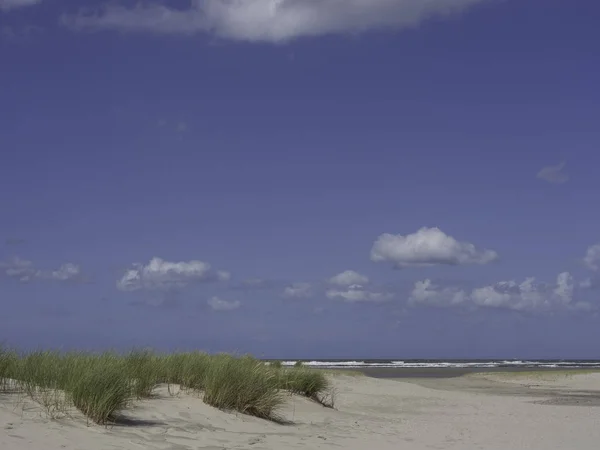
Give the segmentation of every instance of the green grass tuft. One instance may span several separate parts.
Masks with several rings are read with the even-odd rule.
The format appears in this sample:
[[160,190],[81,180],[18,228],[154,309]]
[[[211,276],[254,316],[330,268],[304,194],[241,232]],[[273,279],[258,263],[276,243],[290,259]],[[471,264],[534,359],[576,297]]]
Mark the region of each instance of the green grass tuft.
[[81,378],[74,383],[71,393],[73,404],[90,419],[98,424],[106,424],[114,421],[119,413],[127,406],[132,397],[132,393],[130,381],[124,371],[122,362],[114,360],[105,365],[101,364],[93,364],[83,372]]
[[131,386],[133,394],[137,399],[142,399],[151,397],[152,393],[160,378],[160,359],[154,356],[152,352],[148,351],[140,351],[134,350],[125,356],[124,364],[126,373],[131,382]]
[[314,400],[326,406],[333,407],[334,397],[331,383],[325,372],[301,367],[295,367],[293,368],[281,370],[279,377],[279,385],[281,389],[287,390],[295,394],[304,396]]
[[6,392],[10,391],[13,387],[12,381],[16,376],[16,372],[17,366],[19,362],[18,354],[14,351],[10,351],[0,346],[0,392]]
[[204,402],[212,406],[226,410],[234,410],[261,418],[278,421],[280,419],[277,412],[285,400],[279,389],[278,373],[260,361],[250,357],[235,358],[229,355],[216,355],[206,372]]

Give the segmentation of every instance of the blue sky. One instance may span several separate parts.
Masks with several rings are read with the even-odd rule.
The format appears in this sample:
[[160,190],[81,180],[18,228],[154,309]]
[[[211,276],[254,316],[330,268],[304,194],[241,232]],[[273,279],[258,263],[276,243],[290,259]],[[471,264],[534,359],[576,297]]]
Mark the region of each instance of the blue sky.
[[95,348],[144,346],[249,352],[269,357],[424,357],[600,358],[600,215],[598,207],[600,148],[599,31],[600,5],[594,0],[274,0],[114,1],[0,0],[0,341],[23,347]]

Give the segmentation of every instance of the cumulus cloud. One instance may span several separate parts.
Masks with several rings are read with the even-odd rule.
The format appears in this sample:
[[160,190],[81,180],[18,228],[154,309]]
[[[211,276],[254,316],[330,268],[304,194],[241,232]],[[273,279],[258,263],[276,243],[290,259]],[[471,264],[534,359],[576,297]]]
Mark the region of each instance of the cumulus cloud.
[[216,296],[208,300],[207,303],[214,311],[231,311],[237,309],[241,306],[241,302],[236,300],[237,301],[230,301],[224,300]]
[[561,162],[561,163],[555,166],[547,166],[542,168],[537,174],[537,178],[544,180],[551,183],[560,184],[567,182],[569,179],[569,175],[564,172],[565,162]]
[[205,262],[194,260],[186,262],[170,262],[154,256],[147,265],[136,263],[131,266],[117,282],[117,288],[124,291],[133,291],[143,289],[161,289],[175,287],[182,287],[193,282],[218,281],[227,281],[230,277],[230,273],[223,271],[216,271],[212,269],[211,265]]
[[55,280],[64,281],[77,278],[81,275],[80,266],[70,263],[66,263],[61,266],[58,270],[53,270],[49,275],[50,278]]
[[34,268],[32,261],[24,260],[18,257],[14,257],[11,261],[7,262],[0,262],[0,267],[4,272],[6,276],[20,280],[18,281],[26,282],[31,281],[36,278],[39,278],[40,271]]
[[32,6],[41,2],[41,0],[0,0],[0,10],[8,11],[9,10],[28,6]]
[[369,279],[365,276],[358,273],[352,270],[347,270],[338,274],[329,279],[329,283],[340,286],[363,285],[369,283]]
[[409,298],[409,303],[412,305],[426,305],[443,307],[444,306],[455,306],[462,305],[467,299],[467,294],[461,289],[450,287],[441,288],[428,279],[416,282],[412,292]]
[[589,247],[583,260],[586,267],[591,270],[596,271],[600,271],[600,244],[596,244]]
[[378,292],[372,292],[365,289],[362,285],[355,284],[348,286],[344,289],[330,289],[326,291],[326,296],[331,299],[340,299],[346,302],[354,303],[357,302],[380,302],[388,300],[392,297],[391,294]]
[[83,277],[79,266],[72,263],[68,263],[61,265],[57,270],[49,270],[39,269],[30,261],[15,257],[11,261],[5,262],[0,262],[0,269],[7,276],[18,280],[22,282],[29,282],[37,280],[72,281],[83,281]]
[[588,310],[592,306],[585,302],[574,302],[574,292],[575,288],[572,276],[567,271],[558,275],[554,285],[549,285],[537,282],[534,278],[527,278],[520,283],[513,281],[504,281],[495,284],[474,289],[470,292],[454,287],[441,287],[434,285],[430,279],[417,282],[409,298],[409,304],[443,307],[458,306],[503,309],[518,311],[550,311],[560,309]]
[[478,306],[496,308],[506,308],[514,310],[529,310],[538,309],[544,306],[550,300],[550,296],[548,292],[543,292],[536,284],[534,278],[528,278],[518,285],[515,281],[501,282],[493,286],[487,286],[480,288],[474,289],[471,295],[472,302]]
[[284,290],[284,296],[291,298],[307,298],[312,296],[312,286],[310,283],[302,282],[294,283],[288,286]]
[[207,33],[224,38],[255,42],[284,42],[300,37],[334,34],[353,34],[374,30],[413,27],[430,18],[460,12],[471,6],[491,0],[271,0],[191,0],[190,6],[184,9],[172,8],[163,1],[146,2],[130,7],[112,4],[94,13],[63,17],[63,24],[76,29],[116,29],[137,32],[192,35],[198,33]]
[[438,228],[430,228],[424,227],[412,234],[405,235],[382,234],[375,242],[371,250],[371,260],[378,262],[391,262],[398,268],[413,267],[424,267],[444,264],[445,265],[486,264],[498,259],[498,255],[495,251],[477,248],[471,243],[458,241],[454,238],[447,235]]

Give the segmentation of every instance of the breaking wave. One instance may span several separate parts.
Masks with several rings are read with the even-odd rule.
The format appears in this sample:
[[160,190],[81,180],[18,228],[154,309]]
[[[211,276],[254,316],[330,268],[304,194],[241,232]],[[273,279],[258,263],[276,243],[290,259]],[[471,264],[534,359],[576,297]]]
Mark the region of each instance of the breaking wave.
[[[578,360],[408,360],[406,361],[400,360],[314,360],[310,361],[306,360],[302,360],[302,364],[309,367],[332,368],[446,368],[500,368],[504,367],[543,368],[600,368],[600,361]],[[283,366],[292,366],[296,364],[297,360],[290,360],[281,362]]]

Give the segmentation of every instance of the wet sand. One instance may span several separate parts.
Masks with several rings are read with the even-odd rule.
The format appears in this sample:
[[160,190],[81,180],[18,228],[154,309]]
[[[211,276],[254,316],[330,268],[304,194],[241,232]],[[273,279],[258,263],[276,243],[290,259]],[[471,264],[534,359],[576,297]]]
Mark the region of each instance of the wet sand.
[[[410,378],[396,378],[399,380],[417,385],[428,389],[500,396],[509,396],[527,398],[532,402],[537,404],[575,406],[589,406],[600,407],[600,383],[589,381],[589,377],[600,378],[600,373],[594,374],[580,370],[560,371],[547,370],[545,371],[480,372],[458,377],[436,378],[432,377]],[[578,380],[575,385],[572,380]]]
[[[492,368],[356,368],[350,369],[355,372],[360,372],[367,376],[377,378],[453,378],[476,373],[527,373],[536,372],[545,373],[562,372],[587,373],[591,370],[585,368],[579,369],[551,368],[511,367],[494,367]],[[347,369],[337,369],[341,373]]]

